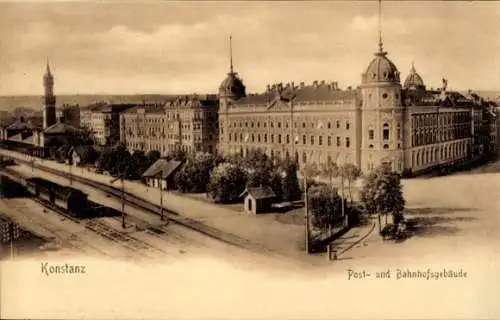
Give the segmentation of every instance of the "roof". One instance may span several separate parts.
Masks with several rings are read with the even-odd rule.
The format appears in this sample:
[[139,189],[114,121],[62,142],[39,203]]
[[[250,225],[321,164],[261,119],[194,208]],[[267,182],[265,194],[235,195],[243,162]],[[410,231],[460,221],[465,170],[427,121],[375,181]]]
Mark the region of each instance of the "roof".
[[33,130],[36,126],[29,121],[19,120],[14,123],[8,126],[7,129],[10,130]]
[[248,105],[252,104],[257,105],[264,105],[268,104],[278,97],[287,100],[291,100],[295,102],[316,101],[353,101],[359,94],[358,90],[340,90],[333,83],[319,82],[315,81],[312,85],[296,87],[292,84],[287,84],[287,86],[278,88],[277,87],[269,88],[264,94],[249,95],[235,101],[234,103],[240,105]]
[[62,123],[57,123],[53,125],[44,130],[44,133],[49,134],[60,134],[73,133],[77,131],[78,130],[74,127],[68,124]]
[[16,134],[10,137],[9,138],[8,140],[16,141],[20,142],[24,140],[22,134],[23,133],[20,133]]
[[272,190],[271,188],[267,186],[263,186],[263,187],[250,188],[246,188],[244,192],[239,196],[242,197],[248,194],[255,199],[265,199],[272,198],[276,197],[276,195]]
[[364,84],[384,82],[400,82],[399,73],[396,67],[392,61],[387,58],[387,52],[380,51],[375,54],[375,56],[368,66],[366,71],[363,75],[362,83]]
[[21,141],[28,144],[34,144],[34,136],[32,135],[30,136],[29,136],[23,140]]
[[150,177],[166,179],[177,169],[180,167],[183,162],[181,161],[177,161],[171,160],[169,161],[165,159],[159,159],[153,164],[144,172],[143,177]]

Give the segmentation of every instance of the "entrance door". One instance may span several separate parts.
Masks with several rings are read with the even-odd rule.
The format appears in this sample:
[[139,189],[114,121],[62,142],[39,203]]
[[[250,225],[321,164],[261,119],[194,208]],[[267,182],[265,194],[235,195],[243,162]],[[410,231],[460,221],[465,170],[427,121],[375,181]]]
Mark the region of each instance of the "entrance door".
[[248,211],[251,212],[252,212],[252,199],[250,198],[247,199],[247,203]]

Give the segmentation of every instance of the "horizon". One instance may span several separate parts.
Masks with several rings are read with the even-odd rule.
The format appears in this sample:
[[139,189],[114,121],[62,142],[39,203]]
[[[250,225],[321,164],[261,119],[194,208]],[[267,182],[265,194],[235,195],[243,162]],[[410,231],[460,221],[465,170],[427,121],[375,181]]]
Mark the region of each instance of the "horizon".
[[[0,57],[0,96],[39,96],[43,94],[42,78],[48,57],[55,80],[55,95],[142,95],[215,94],[229,70],[229,34],[233,36],[233,58],[235,70],[243,80],[248,93],[263,92],[269,83],[304,82],[308,85],[315,80],[338,81],[340,88],[357,87],[365,70],[377,49],[378,35],[377,1],[364,2],[192,2],[98,3],[94,2],[0,3],[0,31],[4,44]],[[382,2],[382,36],[385,50],[400,72],[402,84],[413,62],[428,88],[440,86],[443,77],[449,80],[449,89],[456,91],[500,91],[500,59],[496,54],[500,49],[500,34],[495,23],[500,16],[500,2],[397,2]]]

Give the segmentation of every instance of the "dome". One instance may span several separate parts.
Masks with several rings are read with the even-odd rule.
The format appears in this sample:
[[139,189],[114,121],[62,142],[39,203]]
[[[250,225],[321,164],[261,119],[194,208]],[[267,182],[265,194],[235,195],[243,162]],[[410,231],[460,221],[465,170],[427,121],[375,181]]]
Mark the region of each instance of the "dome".
[[425,89],[425,86],[423,80],[420,75],[416,72],[414,65],[412,63],[412,67],[409,74],[406,79],[404,83],[404,88],[407,89]]
[[385,82],[393,82],[400,83],[399,73],[394,63],[387,58],[387,53],[380,51],[375,54],[375,58],[371,61],[363,75],[363,79],[362,83],[365,84]]
[[246,96],[245,91],[245,87],[242,81],[237,75],[237,73],[233,72],[229,72],[227,76],[222,82],[220,86],[219,91],[221,94],[234,95],[238,98]]

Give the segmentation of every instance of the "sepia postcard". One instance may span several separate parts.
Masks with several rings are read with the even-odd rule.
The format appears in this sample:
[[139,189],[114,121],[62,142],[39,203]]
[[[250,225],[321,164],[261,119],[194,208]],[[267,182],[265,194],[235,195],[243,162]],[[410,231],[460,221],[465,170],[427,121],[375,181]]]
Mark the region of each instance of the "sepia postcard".
[[500,1],[0,1],[0,319],[499,319],[500,286]]

